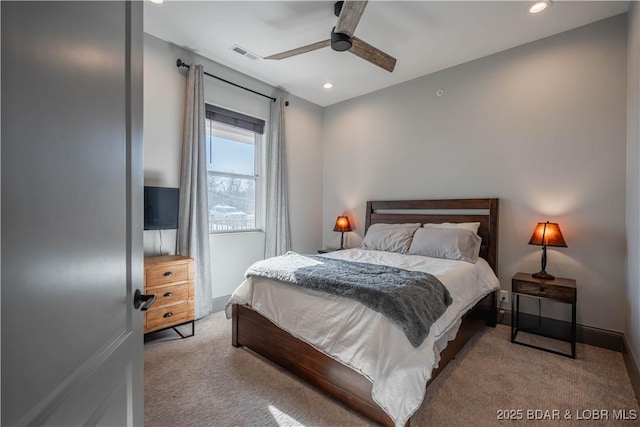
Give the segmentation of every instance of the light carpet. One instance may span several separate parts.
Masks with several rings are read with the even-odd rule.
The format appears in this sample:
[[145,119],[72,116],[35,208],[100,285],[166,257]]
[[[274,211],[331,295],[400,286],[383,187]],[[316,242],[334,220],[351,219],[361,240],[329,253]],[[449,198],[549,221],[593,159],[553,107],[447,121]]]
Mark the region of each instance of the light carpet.
[[[413,427],[452,426],[540,425],[545,426],[640,426],[640,411],[621,354],[601,348],[578,344],[576,360],[509,343],[510,327],[500,325],[478,332],[428,389],[423,404],[410,421]],[[231,346],[231,323],[220,311],[196,322],[196,336],[182,340],[171,329],[145,336],[145,426],[153,426],[368,426],[372,423],[252,352]],[[505,410],[520,420],[498,420]],[[635,420],[613,420],[623,409],[628,419],[637,416]],[[558,413],[561,420],[534,420],[546,415],[553,418]],[[602,418],[607,410],[608,419],[592,420],[596,410]]]

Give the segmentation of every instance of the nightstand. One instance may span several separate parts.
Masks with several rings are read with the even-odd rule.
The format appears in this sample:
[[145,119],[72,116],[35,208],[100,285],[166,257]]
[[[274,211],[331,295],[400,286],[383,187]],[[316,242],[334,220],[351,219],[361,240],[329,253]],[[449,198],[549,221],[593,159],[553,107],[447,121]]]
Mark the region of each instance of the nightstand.
[[[576,335],[576,310],[577,292],[576,281],[572,279],[560,278],[549,280],[534,278],[531,274],[517,273],[512,279],[512,295],[511,342],[543,350],[575,359]],[[572,313],[572,320],[568,331],[556,331],[552,334],[544,332],[540,326],[542,321],[538,315],[538,326],[531,325],[521,319],[520,308],[520,296],[546,300],[555,301],[571,305]],[[516,337],[519,331],[540,335],[569,342],[571,346],[571,353],[569,354],[527,343],[516,341]]]
[[331,252],[338,251],[341,249],[337,248],[325,248],[317,250],[318,255],[319,254],[329,253]]
[[[151,332],[171,328],[183,338],[194,335],[194,294],[194,270],[194,260],[189,257],[178,255],[169,255],[165,256],[158,256],[144,257],[144,294],[156,294],[157,300],[148,311],[144,311],[144,334]],[[184,335],[174,327],[191,323],[191,335]]]

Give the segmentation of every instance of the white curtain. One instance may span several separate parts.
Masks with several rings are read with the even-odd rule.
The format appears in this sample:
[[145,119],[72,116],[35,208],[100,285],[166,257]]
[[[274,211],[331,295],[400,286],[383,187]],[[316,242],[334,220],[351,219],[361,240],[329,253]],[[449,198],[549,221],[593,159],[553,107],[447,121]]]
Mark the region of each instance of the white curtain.
[[271,103],[269,134],[266,153],[267,158],[266,191],[265,257],[272,257],[285,253],[291,249],[287,193],[287,178],[285,149],[284,104],[283,96],[279,96],[277,100]]
[[205,114],[203,70],[203,65],[192,65],[187,74],[187,86],[186,90],[180,192],[180,202],[178,240],[178,253],[192,257],[195,261],[195,318],[200,318],[212,312],[213,306],[210,261],[208,218],[206,155],[205,148]]

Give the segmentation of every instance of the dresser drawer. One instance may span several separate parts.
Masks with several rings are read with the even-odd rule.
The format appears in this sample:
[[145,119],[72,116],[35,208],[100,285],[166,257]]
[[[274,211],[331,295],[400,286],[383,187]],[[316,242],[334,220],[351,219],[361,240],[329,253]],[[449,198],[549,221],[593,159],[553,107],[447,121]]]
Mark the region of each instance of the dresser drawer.
[[170,265],[159,265],[146,268],[146,287],[168,283],[183,281],[189,280],[189,263],[175,263]]
[[512,292],[535,296],[550,298],[556,300],[571,303],[576,301],[576,295],[575,288],[558,286],[552,286],[541,283],[534,283],[522,281],[514,279],[512,282]]
[[145,331],[151,331],[164,328],[191,320],[189,315],[191,310],[189,308],[189,302],[185,301],[180,303],[162,307],[158,307],[152,306],[152,308],[146,312],[145,321]]
[[148,287],[144,292],[148,294],[151,293],[156,294],[157,298],[156,302],[153,304],[152,308],[164,307],[164,306],[186,301],[190,298],[190,289],[192,289],[192,283],[188,282],[175,285],[173,284],[164,285],[153,287]]

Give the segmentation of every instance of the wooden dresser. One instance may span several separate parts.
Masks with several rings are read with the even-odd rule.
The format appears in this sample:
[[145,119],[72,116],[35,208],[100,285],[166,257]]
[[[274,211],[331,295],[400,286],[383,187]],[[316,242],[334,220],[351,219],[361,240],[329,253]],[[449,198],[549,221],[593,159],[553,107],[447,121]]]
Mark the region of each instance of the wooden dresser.
[[194,259],[179,255],[168,255],[160,256],[145,257],[144,280],[144,294],[156,294],[157,300],[144,314],[144,333],[156,331],[169,328],[173,328],[182,338],[186,337],[174,327],[191,322],[193,336],[194,329]]

